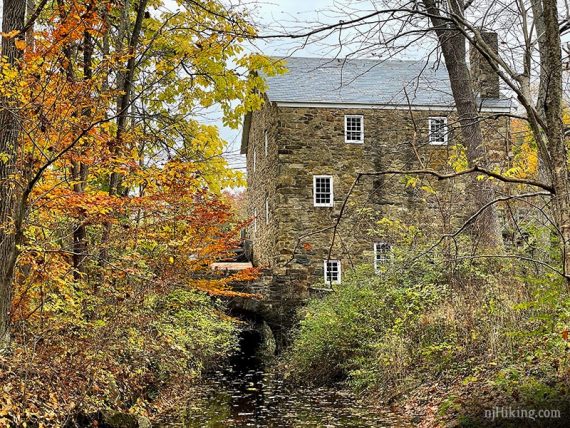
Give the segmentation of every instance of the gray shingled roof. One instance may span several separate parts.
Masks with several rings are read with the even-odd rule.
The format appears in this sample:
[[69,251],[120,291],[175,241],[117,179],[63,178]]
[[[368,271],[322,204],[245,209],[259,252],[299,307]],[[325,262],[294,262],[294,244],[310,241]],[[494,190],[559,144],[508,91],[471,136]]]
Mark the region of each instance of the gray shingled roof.
[[[436,107],[450,107],[454,105],[448,76],[444,63],[436,64],[417,61],[350,59],[333,59],[290,57],[285,60],[288,70],[285,74],[268,78],[269,89],[266,93],[271,101],[301,103],[366,104],[394,106],[411,104],[415,106]],[[504,109],[511,106],[510,99],[486,99],[482,102],[483,107]]]
[[[447,71],[443,63],[434,64],[419,61],[352,59],[351,60],[318,58],[291,57],[285,59],[288,72],[282,75],[266,78],[269,86],[267,94],[270,101],[285,103],[314,104],[374,105],[389,107],[405,106],[443,108],[453,109],[454,103]],[[513,108],[513,103],[507,97],[497,99],[485,99],[479,102],[482,107],[498,111]],[[247,152],[251,114],[247,114],[244,119],[241,146],[241,154]]]

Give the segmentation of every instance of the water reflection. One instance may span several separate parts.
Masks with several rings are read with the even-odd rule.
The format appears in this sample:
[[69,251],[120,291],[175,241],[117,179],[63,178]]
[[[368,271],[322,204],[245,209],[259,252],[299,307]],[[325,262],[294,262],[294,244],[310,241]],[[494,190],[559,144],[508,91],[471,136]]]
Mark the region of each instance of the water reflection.
[[216,428],[221,427],[324,427],[380,427],[405,426],[404,421],[389,412],[359,403],[351,394],[323,388],[301,389],[287,388],[281,380],[265,372],[260,362],[254,357],[244,356],[241,362],[233,365],[232,369],[216,374],[207,381],[186,409],[183,418],[176,426],[189,428],[200,427]]

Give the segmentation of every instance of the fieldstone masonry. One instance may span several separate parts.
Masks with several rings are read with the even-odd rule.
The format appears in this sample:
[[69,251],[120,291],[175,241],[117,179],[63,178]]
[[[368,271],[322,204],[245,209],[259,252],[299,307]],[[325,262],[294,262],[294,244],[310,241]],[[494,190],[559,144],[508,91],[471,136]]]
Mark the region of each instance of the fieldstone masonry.
[[[473,81],[482,98],[500,98],[500,90],[499,79],[496,78],[496,74],[489,62],[484,58],[478,50],[472,47],[470,50],[470,64]],[[481,35],[483,40],[496,52],[498,52],[498,37],[497,33],[491,32],[482,32]]]
[[[399,175],[365,176],[354,186],[357,174],[389,170],[433,169],[452,171],[448,161],[461,141],[458,121],[453,109],[440,106],[335,105],[317,104],[305,106],[276,102],[266,97],[264,107],[246,117],[242,152],[247,155],[248,213],[256,218],[247,229],[247,239],[252,241],[254,265],[264,268],[262,293],[265,297],[254,310],[261,313],[273,329],[287,329],[299,304],[307,298],[312,288],[324,288],[324,262],[330,252],[331,258],[340,260],[343,272],[359,264],[373,265],[373,242],[391,242],[391,237],[378,233],[377,222],[384,217],[400,220],[408,224],[418,224],[436,234],[447,233],[453,230],[468,213],[451,210],[463,196],[467,178],[440,181],[424,179],[438,190],[437,196],[413,186],[406,185],[406,177]],[[509,127],[509,119],[488,109],[480,115],[488,156],[495,165],[509,166],[511,153]],[[313,175],[331,175],[334,183],[334,207],[315,207],[313,203]],[[447,117],[449,133],[447,145],[429,145],[428,124],[429,117]],[[344,115],[363,115],[364,139],[363,144],[345,143]],[[482,95],[498,96],[498,81],[481,88]],[[353,192],[347,201],[344,215],[339,219],[341,208],[349,191],[354,184]],[[338,222],[338,231],[332,246],[333,226]],[[484,83],[486,71],[476,77]],[[282,340],[277,332],[277,341]]]
[[[323,108],[301,108],[279,107],[269,101],[264,109],[252,115],[248,154],[249,215],[257,214],[257,227],[250,225],[247,235],[253,242],[254,263],[271,269],[275,276],[293,278],[304,283],[303,290],[308,285],[324,284],[323,265],[331,245],[332,227],[337,221],[343,203],[358,173],[388,170],[434,169],[451,171],[448,161],[454,145],[461,143],[454,114],[450,111],[430,110]],[[438,183],[430,182],[441,190],[439,200],[416,188],[407,186],[401,174],[375,177],[363,177],[355,187],[348,201],[331,254],[332,258],[342,260],[344,270],[360,263],[372,263],[373,243],[388,239],[374,234],[374,225],[382,216],[422,225],[443,233],[450,220],[442,221],[439,211],[443,199],[458,201],[464,187],[464,180],[459,179]],[[483,128],[488,146],[488,155],[495,163],[508,164],[510,151],[508,119],[483,119]],[[334,185],[334,207],[313,207],[313,175],[332,175]],[[428,117],[447,116],[450,132],[448,145],[428,145]],[[344,143],[344,115],[362,115],[364,119],[364,144]],[[269,150],[266,157],[263,149],[265,128],[269,130]],[[269,201],[269,223],[265,222],[265,199]],[[257,158],[255,172],[252,165],[254,151]],[[456,212],[452,218],[463,218]]]

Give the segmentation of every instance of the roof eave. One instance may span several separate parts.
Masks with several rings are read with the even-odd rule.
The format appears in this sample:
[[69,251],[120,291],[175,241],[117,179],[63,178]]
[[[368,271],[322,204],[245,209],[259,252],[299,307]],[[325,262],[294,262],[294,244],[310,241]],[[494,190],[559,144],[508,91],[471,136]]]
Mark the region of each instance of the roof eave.
[[[431,110],[450,111],[455,110],[455,107],[450,105],[432,104],[387,104],[377,103],[379,104],[363,103],[337,102],[336,103],[328,102],[287,101],[283,101],[273,100],[280,107],[289,107],[293,108],[297,107],[334,108],[344,108],[381,109],[394,110],[403,109],[407,110],[411,109],[426,110]],[[480,111],[494,113],[507,113],[513,111],[513,105],[508,106],[480,106]]]

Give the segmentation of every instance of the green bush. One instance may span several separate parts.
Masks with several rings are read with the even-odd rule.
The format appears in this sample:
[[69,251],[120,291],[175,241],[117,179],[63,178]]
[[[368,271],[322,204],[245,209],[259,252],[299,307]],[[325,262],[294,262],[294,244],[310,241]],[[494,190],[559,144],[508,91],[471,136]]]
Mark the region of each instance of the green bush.
[[147,303],[146,309],[155,315],[155,319],[151,325],[157,333],[158,341],[162,348],[169,350],[178,357],[172,360],[164,359],[162,369],[171,372],[177,372],[191,370],[198,372],[218,362],[236,348],[238,342],[237,338],[238,326],[234,320],[224,315],[222,305],[213,301],[208,295],[191,289],[177,289],[164,296],[159,296]]
[[[131,295],[120,302],[101,293],[85,299],[84,316],[80,319],[81,311],[73,318],[66,313],[66,321],[45,330],[43,339],[31,358],[29,348],[21,346],[15,347],[10,355],[0,355],[0,383],[7,393],[0,397],[0,409],[9,408],[9,413],[0,414],[0,426],[23,426],[24,422],[41,421],[47,426],[63,426],[70,416],[91,413],[106,409],[145,415],[156,413],[175,414],[185,404],[193,382],[198,380],[203,371],[220,364],[238,344],[239,324],[224,313],[224,305],[206,294],[192,289],[173,286],[153,289],[150,285],[143,294]],[[66,397],[65,401],[56,398]]]
[[[346,278],[344,282],[326,297],[312,299],[304,310],[300,327],[294,336],[293,344],[286,358],[288,374],[295,380],[320,384],[349,379],[362,387],[372,382],[380,365],[400,365],[407,356],[399,352],[408,346],[404,333],[410,324],[416,322],[421,313],[439,302],[447,293],[443,276],[434,264],[429,261],[422,265],[421,274],[416,270],[405,271],[397,268],[395,263],[383,273],[376,275],[367,268],[358,269]],[[367,364],[373,356],[380,364]]]
[[[544,382],[551,383],[568,368],[567,344],[560,333],[570,324],[570,297],[562,279],[553,275],[544,274],[529,276],[527,267],[514,263],[498,263],[492,260],[478,261],[468,260],[454,265],[452,271],[443,269],[442,257],[416,261],[412,268],[407,261],[411,258],[402,250],[394,256],[391,266],[378,275],[365,268],[358,269],[326,296],[312,299],[302,314],[302,320],[286,359],[286,369],[290,378],[299,382],[329,384],[339,381],[348,382],[354,389],[373,389],[380,393],[394,394],[419,384],[446,378],[477,379],[477,372],[487,368],[508,368],[528,374],[518,382],[502,375],[496,382],[507,393],[517,387],[520,395],[531,400],[534,389],[536,397],[545,395]],[[510,385],[511,381],[515,383],[527,382],[526,388]],[[533,370],[537,370],[538,361],[542,371],[530,379]]]

